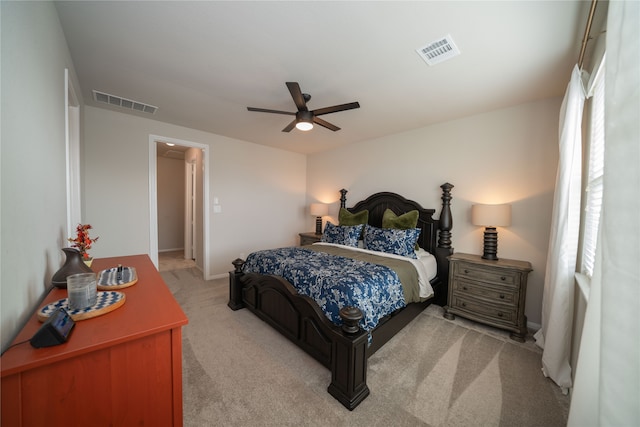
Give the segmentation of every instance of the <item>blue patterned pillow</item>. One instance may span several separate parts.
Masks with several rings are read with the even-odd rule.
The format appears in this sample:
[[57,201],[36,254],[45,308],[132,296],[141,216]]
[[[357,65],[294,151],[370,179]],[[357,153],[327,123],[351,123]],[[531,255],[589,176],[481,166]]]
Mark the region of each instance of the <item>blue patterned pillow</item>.
[[404,230],[394,229],[383,229],[366,225],[364,235],[364,245],[365,249],[399,255],[416,259],[415,248],[416,243],[421,231],[418,227]]
[[364,226],[363,224],[352,226],[337,226],[327,221],[321,241],[327,243],[331,243],[355,247],[358,245],[358,240]]

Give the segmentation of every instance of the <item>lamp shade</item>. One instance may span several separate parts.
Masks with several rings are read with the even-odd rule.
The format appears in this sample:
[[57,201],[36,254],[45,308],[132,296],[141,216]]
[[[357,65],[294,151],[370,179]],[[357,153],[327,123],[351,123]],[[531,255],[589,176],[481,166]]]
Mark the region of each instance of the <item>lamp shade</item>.
[[471,217],[471,221],[473,225],[484,226],[507,226],[511,225],[511,205],[509,204],[490,205],[486,204],[477,204],[472,206]]
[[328,215],[328,205],[320,203],[314,203],[310,205],[310,214],[317,217],[320,217]]

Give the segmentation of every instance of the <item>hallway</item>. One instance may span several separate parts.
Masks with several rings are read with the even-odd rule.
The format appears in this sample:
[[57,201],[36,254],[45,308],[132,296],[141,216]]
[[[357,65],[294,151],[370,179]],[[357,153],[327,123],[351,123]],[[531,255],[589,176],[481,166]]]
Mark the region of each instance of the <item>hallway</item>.
[[191,268],[195,268],[196,264],[194,260],[190,260],[184,259],[184,250],[178,250],[176,251],[160,252],[158,255],[158,264],[160,272],[182,269]]

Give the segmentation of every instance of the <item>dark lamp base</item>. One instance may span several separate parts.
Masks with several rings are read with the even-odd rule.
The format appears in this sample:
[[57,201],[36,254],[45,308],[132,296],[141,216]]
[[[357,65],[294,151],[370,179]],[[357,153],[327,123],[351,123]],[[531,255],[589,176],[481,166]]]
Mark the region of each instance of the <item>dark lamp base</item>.
[[322,234],[322,217],[318,217],[320,216],[316,217],[316,228],[315,233],[318,234]]
[[497,254],[497,250],[498,242],[497,244],[498,234],[495,227],[486,227],[484,234],[484,247],[483,252],[482,259],[491,260],[498,260]]

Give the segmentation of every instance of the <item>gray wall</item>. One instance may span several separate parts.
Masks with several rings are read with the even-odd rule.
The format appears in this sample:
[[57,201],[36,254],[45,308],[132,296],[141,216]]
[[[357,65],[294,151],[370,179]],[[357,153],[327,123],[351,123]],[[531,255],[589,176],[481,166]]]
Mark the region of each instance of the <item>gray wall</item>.
[[184,159],[178,159],[162,157],[157,157],[157,193],[158,237],[158,249],[160,252],[169,250],[184,249],[185,228],[184,224],[185,220],[185,163]]
[[0,316],[2,349],[7,345],[34,310],[50,285],[50,279],[65,259],[61,248],[68,246],[66,239],[71,235],[66,224],[66,165],[65,142],[65,68],[70,69],[72,79],[78,87],[68,49],[52,2],[1,2],[0,3],[1,25],[1,169],[1,221]]
[[[92,250],[94,256],[101,257],[149,253],[150,246],[149,185],[149,135],[155,135],[198,143],[209,147],[209,205],[205,210],[210,219],[211,228],[207,236],[210,246],[210,271],[204,271],[206,277],[223,276],[231,269],[232,260],[253,250],[295,244],[299,230],[304,230],[307,217],[305,213],[306,156],[148,119],[92,107],[85,107],[84,174],[86,218],[101,234],[99,243]],[[213,214],[213,200],[216,196],[222,208],[222,213]]]
[[482,254],[483,228],[470,224],[470,208],[473,203],[512,203],[512,226],[499,229],[498,257],[531,261],[534,270],[529,277],[526,305],[526,314],[533,327],[540,323],[543,287],[558,155],[558,121],[561,99],[555,98],[533,102],[505,109],[460,119],[356,144],[308,157],[307,193],[308,201],[334,202],[332,214],[335,220],[337,213],[338,189],[346,187],[348,200],[353,203],[375,192],[390,191],[399,193],[428,207],[439,208],[442,204],[440,185],[448,181],[456,187],[452,190],[453,246],[457,252]]

